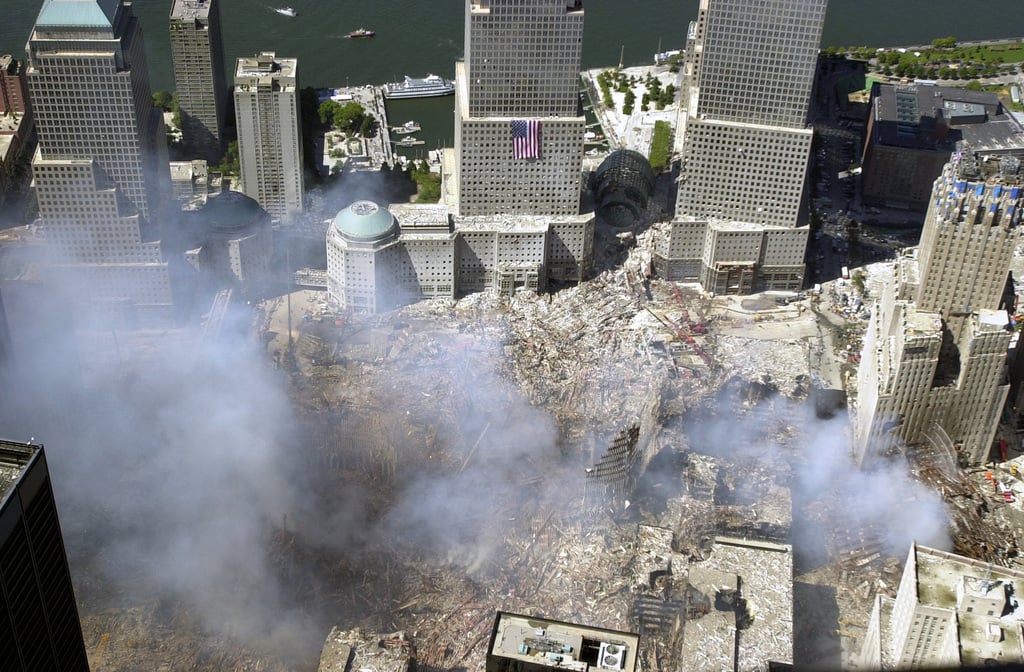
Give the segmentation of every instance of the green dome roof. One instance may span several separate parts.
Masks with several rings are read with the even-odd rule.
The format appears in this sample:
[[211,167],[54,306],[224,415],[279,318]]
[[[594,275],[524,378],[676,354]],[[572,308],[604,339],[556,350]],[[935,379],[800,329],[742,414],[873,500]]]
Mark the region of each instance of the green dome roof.
[[231,191],[210,198],[199,213],[207,229],[219,232],[231,232],[240,231],[259,219],[266,214],[255,200],[239,192]]
[[334,219],[333,225],[341,234],[344,238],[361,242],[376,242],[393,235],[397,232],[397,225],[393,216],[388,210],[371,201],[361,200],[340,211]]

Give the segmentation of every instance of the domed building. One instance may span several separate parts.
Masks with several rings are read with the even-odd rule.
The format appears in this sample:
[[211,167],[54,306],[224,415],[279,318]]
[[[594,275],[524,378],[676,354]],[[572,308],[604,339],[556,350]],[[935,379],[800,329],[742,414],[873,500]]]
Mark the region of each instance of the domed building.
[[255,200],[239,192],[230,191],[209,199],[197,214],[201,228],[201,246],[187,253],[188,260],[214,285],[235,287],[247,299],[260,298],[271,281],[271,260],[273,252],[273,240],[270,216]]
[[397,204],[385,207],[363,199],[340,211],[329,225],[326,238],[328,296],[335,304],[359,312],[383,312],[427,298],[453,298],[462,293],[491,290],[507,293],[520,289],[543,291],[548,280],[578,281],[589,271],[592,261],[593,216],[559,217],[504,216],[496,217],[475,216],[455,217],[445,205]]
[[599,166],[592,178],[599,213],[603,221],[614,227],[623,228],[632,226],[642,219],[647,208],[650,197],[655,193],[656,177],[647,158],[638,152],[631,150],[618,150],[610,154]]
[[454,295],[454,257],[455,239],[449,214],[444,206],[419,205],[394,205],[388,208],[367,200],[361,200],[340,211],[329,226],[327,235],[328,297],[339,305],[360,312],[375,312],[384,311],[425,298]]

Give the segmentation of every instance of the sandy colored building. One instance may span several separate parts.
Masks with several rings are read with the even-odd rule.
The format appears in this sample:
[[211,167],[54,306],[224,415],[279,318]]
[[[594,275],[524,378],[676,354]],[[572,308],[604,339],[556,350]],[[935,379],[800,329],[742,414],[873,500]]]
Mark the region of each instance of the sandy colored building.
[[926,444],[950,454],[955,450],[963,464],[979,464],[987,460],[1009,388],[1006,376],[1007,353],[1011,336],[1003,300],[1011,258],[1021,239],[1021,161],[1013,157],[987,162],[970,150],[960,148],[935,182],[920,246],[901,255],[876,302],[865,337],[858,377],[859,394],[854,429],[854,453],[861,463],[902,444]]
[[274,52],[263,52],[255,56],[238,59],[234,81],[234,99],[241,173],[241,191],[258,202],[270,215],[274,222],[285,221],[303,209],[303,153],[301,139],[297,58],[278,58]]
[[581,0],[466,0],[465,60],[456,64],[456,96],[454,202],[456,213],[463,216],[510,214],[571,217],[579,214],[585,125],[579,98],[579,75],[582,50],[584,12]]

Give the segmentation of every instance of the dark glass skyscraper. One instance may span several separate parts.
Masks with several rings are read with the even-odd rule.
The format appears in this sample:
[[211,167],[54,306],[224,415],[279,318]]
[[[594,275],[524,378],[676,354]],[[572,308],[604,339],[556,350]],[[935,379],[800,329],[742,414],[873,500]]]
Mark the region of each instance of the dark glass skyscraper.
[[47,465],[42,446],[0,440],[0,668],[7,672],[88,672],[89,667]]

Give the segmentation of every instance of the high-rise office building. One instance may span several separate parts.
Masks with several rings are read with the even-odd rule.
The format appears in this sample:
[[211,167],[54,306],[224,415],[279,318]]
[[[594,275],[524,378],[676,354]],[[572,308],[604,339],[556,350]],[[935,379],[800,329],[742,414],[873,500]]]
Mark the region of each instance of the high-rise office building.
[[273,221],[284,221],[303,210],[303,162],[298,95],[299,89],[296,59],[278,58],[274,52],[263,52],[256,56],[238,59],[234,80],[234,98],[241,172],[241,190],[270,214]]
[[88,672],[89,666],[45,456],[42,446],[0,440],[0,659],[3,670],[13,672]]
[[698,18],[689,28],[684,75],[684,103],[688,109],[680,131],[685,134],[675,220],[669,237],[657,251],[656,264],[661,274],[672,279],[699,280],[706,290],[722,293],[745,293],[758,289],[798,289],[803,282],[807,227],[798,226],[813,134],[806,121],[827,0],[701,0]]
[[119,0],[44,0],[27,46],[28,62],[27,77],[38,136],[38,148],[31,164],[38,202],[40,231],[50,246],[52,269],[66,278],[69,288],[82,299],[130,306],[147,312],[167,314],[171,303],[170,283],[157,240],[157,228],[170,186],[162,115],[152,104],[141,30],[130,3]]
[[170,38],[173,67],[183,142],[185,150],[196,157],[214,161],[220,158],[223,152],[224,112],[226,103],[227,89],[218,0],[173,0],[170,15]]
[[891,449],[900,441],[909,444],[926,444],[943,454],[943,458],[977,465],[987,460],[1009,388],[1006,379],[1007,350],[1011,339],[1004,299],[1013,251],[1022,242],[1021,210],[1024,205],[1021,158],[1008,155],[990,160],[962,147],[955,153],[934,185],[919,249],[899,257],[875,307],[865,335],[859,374],[854,451],[861,463]]
[[568,218],[579,214],[585,120],[580,110],[579,81],[584,15],[582,0],[466,0],[465,61],[456,64],[456,117],[455,204],[458,215],[541,215]]
[[914,544],[911,548],[895,598],[879,593],[876,598],[862,646],[859,668],[871,670],[945,669],[995,667],[1003,669],[1017,669],[1024,660],[1024,615],[1016,597],[1024,587],[1024,572]]

